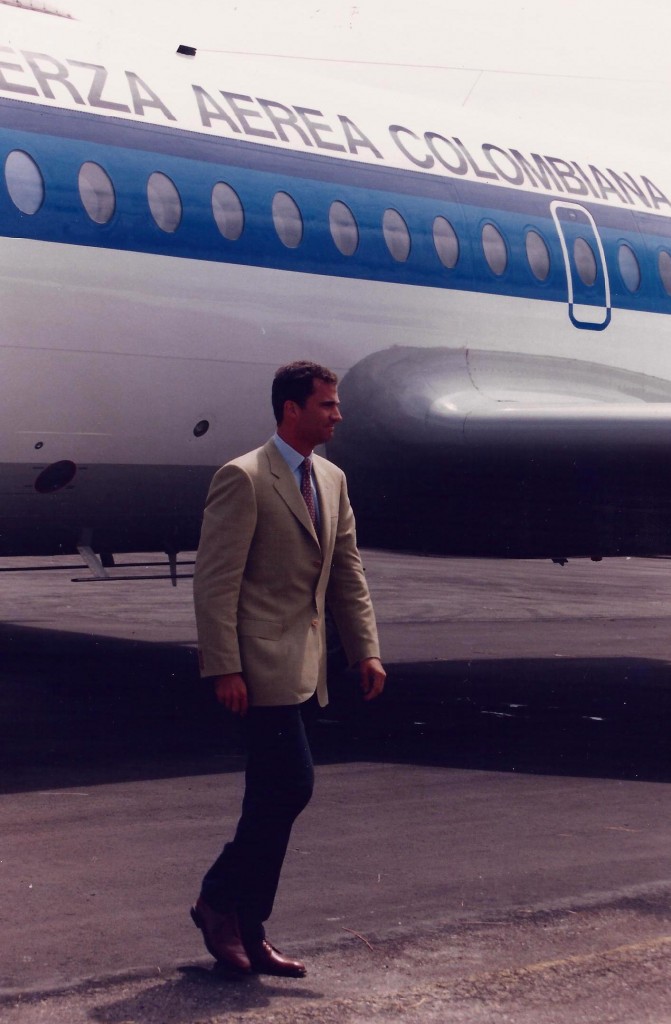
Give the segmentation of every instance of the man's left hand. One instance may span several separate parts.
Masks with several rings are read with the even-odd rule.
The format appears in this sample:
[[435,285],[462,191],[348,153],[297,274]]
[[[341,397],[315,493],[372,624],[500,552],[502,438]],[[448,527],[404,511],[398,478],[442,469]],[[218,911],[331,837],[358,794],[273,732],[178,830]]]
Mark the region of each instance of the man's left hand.
[[386,677],[386,673],[379,658],[373,657],[364,659],[359,662],[359,669],[364,700],[368,701],[374,699],[382,693],[384,686]]

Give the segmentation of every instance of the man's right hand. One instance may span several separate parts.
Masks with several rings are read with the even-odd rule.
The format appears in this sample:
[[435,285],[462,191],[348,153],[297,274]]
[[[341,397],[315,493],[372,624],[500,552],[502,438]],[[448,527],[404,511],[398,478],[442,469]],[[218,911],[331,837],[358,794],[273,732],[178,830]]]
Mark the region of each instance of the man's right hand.
[[247,687],[241,674],[235,673],[218,676],[214,680],[214,689],[217,700],[233,713],[243,716],[247,713],[248,705]]

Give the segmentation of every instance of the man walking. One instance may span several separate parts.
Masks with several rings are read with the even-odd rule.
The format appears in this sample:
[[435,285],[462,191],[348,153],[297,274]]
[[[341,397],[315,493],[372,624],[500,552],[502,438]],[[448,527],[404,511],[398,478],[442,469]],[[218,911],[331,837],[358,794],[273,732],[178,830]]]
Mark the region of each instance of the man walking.
[[350,664],[358,665],[364,700],[380,695],[386,675],[380,662],[375,618],[356,543],[354,520],[342,471],[312,451],[330,439],[340,416],[336,374],[318,364],[302,361],[279,368],[274,377],[271,396],[278,431],[263,447],[229,462],[216,473],[208,495],[194,577],[194,593],[202,676],[212,678],[217,699],[230,711],[245,717],[248,749],[244,800],[236,833],[204,877],[199,898],[191,912],[208,949],[222,967],[237,974],[255,972],[294,977],[304,977],[305,965],[282,954],[266,939],[264,923],[270,917],[293,822],[310,800],[313,783],[312,760],[304,729],[300,706],[316,693],[321,706],[327,703],[324,613],[328,605]]

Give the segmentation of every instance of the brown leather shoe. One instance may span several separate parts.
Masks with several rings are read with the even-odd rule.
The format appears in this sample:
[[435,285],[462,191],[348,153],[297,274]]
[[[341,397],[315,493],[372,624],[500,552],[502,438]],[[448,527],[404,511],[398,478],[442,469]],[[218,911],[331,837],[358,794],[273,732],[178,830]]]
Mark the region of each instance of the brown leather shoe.
[[300,978],[306,976],[306,967],[302,962],[286,957],[265,939],[260,939],[253,942],[246,942],[245,946],[253,971],[264,974],[279,976]]
[[241,940],[237,915],[235,912],[221,913],[214,910],[200,897],[190,912],[195,925],[202,931],[205,944],[207,949],[220,965],[239,974],[251,974],[251,964]]

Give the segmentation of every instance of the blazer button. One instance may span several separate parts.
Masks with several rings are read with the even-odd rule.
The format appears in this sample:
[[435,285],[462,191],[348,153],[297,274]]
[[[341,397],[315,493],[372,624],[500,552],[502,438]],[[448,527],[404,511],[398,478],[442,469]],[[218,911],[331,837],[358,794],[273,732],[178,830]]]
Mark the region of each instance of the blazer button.
[[319,620],[320,619],[316,618],[312,620],[311,625],[314,629],[315,628],[319,625]]
[[320,561],[313,561],[313,567],[317,568],[321,568],[322,564],[322,562]]

